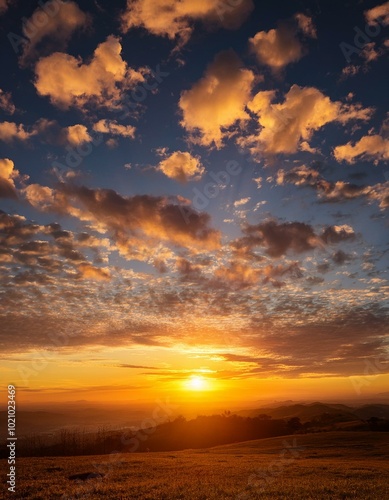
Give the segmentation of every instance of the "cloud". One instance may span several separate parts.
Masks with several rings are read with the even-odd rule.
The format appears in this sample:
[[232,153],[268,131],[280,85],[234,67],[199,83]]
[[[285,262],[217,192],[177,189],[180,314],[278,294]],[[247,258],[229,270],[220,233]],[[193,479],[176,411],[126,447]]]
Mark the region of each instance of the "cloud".
[[278,258],[285,255],[290,252],[298,254],[310,251],[316,248],[323,248],[325,244],[338,243],[342,241],[351,240],[355,238],[355,234],[353,230],[350,226],[329,226],[324,229],[321,234],[316,233],[313,227],[309,224],[298,222],[293,222],[281,223],[275,220],[269,220],[262,223],[255,225],[246,224],[242,230],[245,236],[234,241],[232,245],[237,251],[242,250],[248,254],[254,247],[264,247],[266,254],[273,258]]
[[76,2],[57,0],[51,3],[52,8],[54,7],[56,12],[47,13],[45,8],[39,7],[34,11],[31,17],[24,22],[23,27],[23,35],[30,40],[24,45],[24,49],[20,61],[23,65],[51,52],[65,49],[73,33],[80,28],[84,28],[90,23],[90,17],[82,11],[81,11]]
[[355,163],[356,159],[367,160],[372,159],[376,161],[384,161],[389,159],[389,140],[385,139],[379,135],[367,135],[369,136],[364,136],[353,145],[351,141],[344,145],[337,146],[334,150],[334,155],[337,161],[344,161],[348,163]]
[[98,132],[105,134],[109,134],[117,136],[128,137],[133,139],[135,137],[136,127],[128,125],[127,126],[119,124],[115,121],[103,119],[93,125],[93,129]]
[[194,252],[201,250],[214,250],[220,247],[220,233],[209,227],[210,218],[208,214],[195,212],[188,206],[183,207],[173,201],[180,201],[164,197],[157,197],[145,195],[139,195],[131,197],[124,197],[112,190],[104,189],[92,189],[63,184],[56,190],[34,184],[27,186],[23,192],[30,204],[41,210],[67,214],[89,223],[97,231],[110,234],[115,240],[118,250],[127,257],[142,260],[147,260],[151,257],[156,258],[156,250],[162,242],[177,247],[186,248]]
[[6,92],[1,89],[0,90],[0,109],[11,115],[15,114],[16,108],[12,101],[12,97],[10,92]]
[[277,28],[267,31],[260,31],[254,37],[249,39],[249,44],[252,51],[256,56],[260,64],[269,66],[274,70],[279,70],[289,64],[300,60],[306,52],[304,46],[300,40],[299,33],[312,38],[316,38],[316,31],[311,18],[303,14],[297,14],[293,20],[284,21],[280,21]]
[[76,125],[70,126],[66,128],[67,140],[72,146],[76,146],[93,141],[90,135],[89,135],[87,127],[83,125],[77,124]]
[[352,257],[351,255],[346,253],[341,250],[339,250],[333,254],[332,257],[333,262],[337,265],[342,265],[345,263],[350,261]]
[[251,199],[251,197],[245,197],[247,198],[243,198],[234,202],[234,207],[238,207],[247,204]]
[[9,5],[11,4],[12,0],[0,0],[0,15],[4,14],[8,9]]
[[106,41],[99,45],[89,63],[83,63],[81,59],[64,53],[57,52],[47,57],[41,58],[35,66],[35,86],[39,95],[49,97],[52,104],[62,108],[67,109],[72,106],[83,108],[87,105],[94,105],[98,107],[115,107],[115,102],[119,102],[124,91],[129,89],[144,80],[143,73],[129,68],[121,56],[122,47],[118,38],[110,35]]
[[82,278],[85,279],[89,279],[99,281],[103,281],[110,280],[111,276],[109,270],[96,267],[92,265],[87,263],[83,263],[78,266],[78,269]]
[[0,141],[8,142],[12,142],[15,140],[22,141],[26,141],[33,136],[37,134],[37,130],[33,130],[29,132],[25,129],[23,124],[18,124],[11,122],[6,121],[0,123]]
[[389,182],[382,184],[377,184],[372,186],[364,185],[358,185],[342,181],[331,182],[324,179],[318,171],[305,165],[301,165],[293,168],[288,171],[282,169],[277,172],[275,179],[278,185],[283,185],[287,183],[299,186],[307,186],[316,190],[320,198],[328,202],[336,203],[358,198],[363,198],[373,201],[378,201],[380,208],[384,209],[388,206]]
[[163,0],[157,2],[153,0],[127,0],[127,7],[121,18],[123,31],[125,32],[133,28],[143,28],[153,35],[167,37],[172,40],[177,38],[180,46],[184,45],[191,37],[194,22],[199,21],[208,24],[220,25],[228,29],[238,29],[254,8],[253,0],[240,0],[233,2],[227,2],[223,0],[175,0]]
[[19,171],[14,169],[14,162],[9,159],[0,159],[0,198],[17,198],[17,195],[14,182],[15,178],[19,177]]
[[374,112],[373,108],[364,108],[358,104],[344,104],[338,101],[333,101],[316,88],[293,85],[285,96],[283,103],[272,104],[276,95],[276,91],[259,91],[248,104],[248,108],[256,115],[260,128],[257,134],[239,138],[238,142],[243,146],[249,146],[253,154],[263,154],[296,153],[305,143],[305,149],[314,132],[331,122],[339,122],[343,125],[352,120],[368,121]]
[[313,22],[312,18],[302,13],[298,13],[294,16],[298,23],[299,28],[304,34],[305,35],[311,38],[317,38],[317,33],[316,28]]
[[261,270],[252,267],[246,264],[235,261],[232,261],[228,266],[224,266],[216,269],[215,273],[215,277],[220,280],[224,282],[229,282],[230,284],[234,284],[238,286],[238,288],[244,288],[253,285],[257,283],[261,275]]
[[199,157],[193,156],[188,152],[176,151],[169,155],[168,156],[164,150],[160,150],[160,154],[165,157],[158,165],[156,169],[164,174],[168,177],[184,184],[190,181],[195,181],[200,180],[204,173],[205,169]]
[[377,25],[379,22],[386,26],[389,25],[389,1],[383,4],[375,7],[369,10],[365,11],[365,18],[369,25]]
[[218,54],[207,69],[204,76],[187,91],[182,92],[179,104],[183,117],[181,124],[191,135],[191,140],[205,146],[209,146],[213,144],[218,148],[222,147],[223,138],[229,134],[229,129],[238,122],[246,121],[249,117],[244,107],[249,100],[254,80],[254,75],[252,71],[242,68],[241,62],[234,51],[230,50]]

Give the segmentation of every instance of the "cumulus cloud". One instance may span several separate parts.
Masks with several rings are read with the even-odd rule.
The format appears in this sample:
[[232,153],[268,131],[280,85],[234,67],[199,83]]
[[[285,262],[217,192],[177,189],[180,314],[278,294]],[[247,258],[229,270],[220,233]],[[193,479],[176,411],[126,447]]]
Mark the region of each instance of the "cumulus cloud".
[[19,175],[19,171],[14,168],[14,162],[9,159],[0,159],[0,198],[17,198],[17,195],[15,187],[14,181]]
[[379,135],[367,135],[369,136],[364,136],[353,145],[351,141],[344,145],[337,146],[334,150],[334,156],[339,161],[344,161],[348,163],[355,163],[356,159],[367,160],[372,159],[376,161],[384,161],[389,159],[389,140],[385,139]]
[[275,154],[284,153],[294,153],[299,150],[304,142],[306,149],[314,132],[331,122],[337,122],[344,124],[352,120],[368,121],[374,112],[373,108],[365,108],[357,104],[344,104],[338,101],[333,101],[316,88],[293,85],[285,96],[284,102],[272,104],[276,96],[276,91],[259,91],[248,104],[248,107],[257,117],[260,128],[258,133],[238,140],[241,145],[249,146],[253,153]]
[[135,258],[139,260],[147,260],[151,257],[155,257],[155,249],[163,242],[172,246],[186,248],[191,251],[210,250],[220,248],[220,233],[209,226],[210,218],[208,214],[195,212],[188,206],[182,207],[178,199],[140,195],[129,197],[124,197],[112,190],[104,189],[92,189],[70,185],[62,184],[57,191],[46,187],[33,184],[26,187],[24,193],[27,200],[35,207],[44,211],[50,211],[70,215],[88,223],[96,230],[103,233],[107,233],[113,237],[120,252],[128,258]]
[[264,247],[266,254],[273,258],[278,258],[283,256],[290,252],[298,254],[303,253],[318,248],[322,248],[325,244],[336,243],[354,238],[355,234],[352,228],[348,226],[327,226],[319,235],[311,225],[299,222],[293,222],[281,223],[275,220],[269,220],[256,225],[246,224],[242,229],[245,236],[233,242],[233,247],[238,251],[242,250],[247,253],[256,247]]
[[76,125],[70,126],[66,128],[67,139],[70,145],[76,146],[93,141],[90,135],[89,135],[87,127],[83,125],[77,124]]
[[231,50],[218,54],[201,79],[193,85],[191,89],[182,93],[179,103],[183,118],[181,124],[191,135],[191,140],[207,147],[213,144],[218,148],[222,147],[223,138],[229,134],[231,127],[239,122],[245,122],[249,117],[245,109],[245,105],[249,101],[252,87],[254,82],[254,75],[252,71],[242,68],[241,62],[235,53]]
[[387,26],[389,25],[389,2],[384,3],[369,10],[365,11],[365,18],[369,25],[377,25],[379,22]]
[[9,142],[13,142],[14,140],[25,141],[29,139],[33,136],[37,134],[37,130],[27,131],[22,123],[18,125],[17,123],[5,121],[0,123],[0,141]]
[[15,114],[16,108],[12,101],[12,97],[10,92],[6,92],[1,89],[0,90],[0,109],[11,115]]
[[143,81],[144,77],[141,71],[136,71],[129,67],[121,56],[122,47],[118,38],[110,35],[106,41],[100,44],[95,51],[93,56],[89,62],[84,64],[82,60],[65,53],[57,52],[39,60],[35,68],[35,86],[39,95],[49,97],[51,102],[55,105],[65,109],[75,105],[82,108],[89,103],[101,107],[115,106],[115,102],[119,102],[123,91],[128,89]]
[[133,138],[135,137],[136,127],[128,125],[127,126],[119,124],[115,121],[103,119],[94,124],[93,129],[97,132],[105,134],[109,134],[117,136]]
[[33,13],[31,17],[24,22],[23,27],[23,35],[30,40],[24,45],[23,53],[20,59],[21,63],[25,64],[34,60],[40,56],[46,55],[54,50],[62,50],[66,48],[68,42],[75,31],[88,25],[90,17],[82,11],[74,1],[67,1],[58,0],[50,3],[53,10],[51,14],[45,12],[45,9],[38,7]]
[[269,66],[274,70],[279,70],[289,64],[297,61],[301,59],[306,51],[303,44],[300,39],[302,35],[316,39],[316,30],[313,24],[312,19],[305,15],[300,13],[292,20],[278,22],[278,28],[267,31],[260,31],[254,37],[249,39],[250,48],[255,54],[260,64]]
[[160,153],[164,158],[158,165],[156,169],[164,174],[168,177],[182,183],[186,183],[189,181],[195,181],[200,180],[204,173],[205,169],[201,162],[200,158],[196,156],[192,156],[189,152],[176,151],[169,155],[167,154],[165,150],[161,150]]
[[143,28],[153,35],[167,37],[172,40],[178,38],[180,47],[187,42],[192,34],[194,22],[199,21],[219,25],[228,29],[235,29],[240,27],[254,7],[253,0],[245,0],[229,3],[224,0],[163,0],[157,2],[153,0],[127,0],[127,7],[121,18],[123,31],[127,31],[133,28]]

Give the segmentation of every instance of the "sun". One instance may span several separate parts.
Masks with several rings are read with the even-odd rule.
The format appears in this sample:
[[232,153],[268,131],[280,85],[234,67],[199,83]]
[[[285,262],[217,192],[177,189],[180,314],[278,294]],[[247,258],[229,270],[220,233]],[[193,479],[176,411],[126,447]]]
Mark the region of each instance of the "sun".
[[187,388],[194,391],[199,391],[207,389],[208,384],[205,378],[201,376],[194,375],[189,378],[186,383]]

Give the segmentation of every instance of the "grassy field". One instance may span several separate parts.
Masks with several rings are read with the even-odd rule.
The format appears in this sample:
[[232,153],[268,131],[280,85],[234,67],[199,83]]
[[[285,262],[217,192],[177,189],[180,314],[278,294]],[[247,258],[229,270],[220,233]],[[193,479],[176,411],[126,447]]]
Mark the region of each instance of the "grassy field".
[[[2,498],[33,499],[91,499],[184,500],[221,500],[225,499],[244,500],[266,499],[283,500],[357,499],[366,500],[389,500],[389,433],[347,432],[333,432],[316,434],[291,436],[247,442],[201,450],[190,450],[178,452],[129,454],[79,457],[19,459],[17,463],[17,491],[15,495],[3,493]],[[69,478],[81,473],[93,473],[97,476],[84,481]],[[6,461],[2,461],[0,470],[7,471]]]

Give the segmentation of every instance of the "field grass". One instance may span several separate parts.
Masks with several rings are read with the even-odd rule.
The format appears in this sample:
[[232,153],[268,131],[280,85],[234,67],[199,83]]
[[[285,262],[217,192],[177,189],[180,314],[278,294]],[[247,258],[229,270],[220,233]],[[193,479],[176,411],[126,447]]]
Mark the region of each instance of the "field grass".
[[[36,500],[61,499],[166,500],[253,500],[257,499],[286,500],[354,499],[369,500],[389,500],[389,433],[347,432],[332,432],[307,435],[298,435],[240,443],[201,450],[190,450],[178,452],[148,453],[77,457],[18,459],[17,464],[17,493],[1,497]],[[84,481],[69,480],[71,475],[90,472],[103,475]],[[6,461],[1,462],[1,471],[7,470]]]

